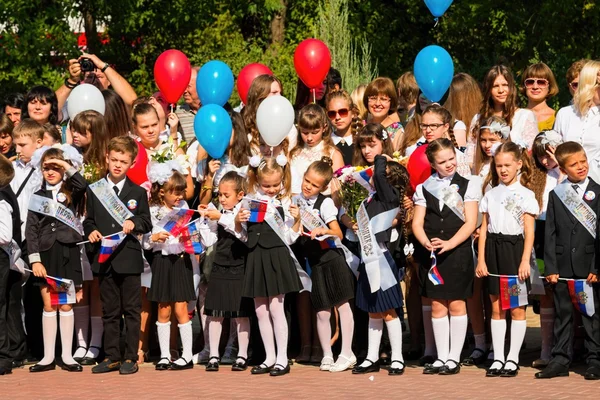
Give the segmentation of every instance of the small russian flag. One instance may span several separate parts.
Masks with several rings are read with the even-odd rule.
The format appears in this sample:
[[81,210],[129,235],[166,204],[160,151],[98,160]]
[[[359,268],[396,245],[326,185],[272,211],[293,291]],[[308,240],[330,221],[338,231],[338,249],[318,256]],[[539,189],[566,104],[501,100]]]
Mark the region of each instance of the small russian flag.
[[370,183],[370,179],[372,178],[374,171],[374,167],[370,167],[357,172],[353,173],[352,177],[353,177],[355,181],[368,190],[371,191],[373,190],[372,186]]
[[428,277],[431,282],[435,285],[443,285],[444,281],[439,272],[437,268],[437,259],[434,251],[431,251],[431,253],[430,257],[432,260],[432,265],[428,273]]
[[528,297],[527,288],[525,282],[520,280],[515,276],[500,276],[499,280],[500,286],[500,299],[502,310],[507,310],[527,305],[528,303]]
[[259,223],[263,222],[268,208],[268,202],[257,200],[252,199],[248,199],[250,215],[248,222],[255,223]]
[[585,279],[579,279],[577,280],[570,280],[567,282],[570,296],[573,304],[581,313],[590,317],[594,315],[595,311],[593,287]]
[[190,222],[196,210],[185,209],[179,208],[171,211],[157,223],[157,226],[161,227],[168,232],[174,237],[176,237],[184,230],[186,225]]
[[205,250],[200,242],[200,235],[196,224],[195,222],[186,226],[185,228],[181,233],[181,242],[183,242],[186,253],[191,254],[200,254]]
[[52,277],[47,277],[46,281],[48,285],[51,298],[51,304],[52,306],[68,304],[74,304],[76,300],[75,286],[72,280],[65,279]]
[[100,252],[98,258],[98,263],[103,263],[107,261],[118,247],[123,241],[126,236],[123,232],[119,232],[119,233],[108,236],[102,238]]

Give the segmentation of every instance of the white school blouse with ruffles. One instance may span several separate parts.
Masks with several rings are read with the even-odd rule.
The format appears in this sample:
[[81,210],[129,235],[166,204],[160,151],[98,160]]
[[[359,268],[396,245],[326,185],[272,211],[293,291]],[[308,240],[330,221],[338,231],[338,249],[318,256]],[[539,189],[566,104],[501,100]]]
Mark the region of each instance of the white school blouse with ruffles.
[[480,202],[479,209],[480,213],[488,213],[488,233],[499,233],[507,235],[518,235],[523,234],[523,229],[521,225],[505,207],[506,200],[511,196],[518,195],[518,203],[522,208],[525,213],[537,216],[539,212],[539,208],[538,203],[533,192],[525,187],[518,181],[509,186],[507,186],[502,183],[488,191],[483,197]]
[[[476,202],[480,201],[481,197],[481,189],[480,184],[476,181],[469,180],[466,192],[464,197],[463,202]],[[427,207],[426,200],[423,193],[423,184],[418,185],[415,192],[413,196],[413,200],[414,204],[423,207]],[[439,182],[443,182],[444,186],[449,186],[455,174],[445,177],[441,178],[437,173],[435,173],[429,177],[426,182],[430,180],[435,180]],[[444,208],[444,203],[441,199],[439,202],[440,211]]]
[[[337,220],[338,214],[338,210],[331,198],[326,197],[321,204],[319,209],[320,217],[326,224],[328,224],[333,221]],[[318,198],[318,194],[307,198],[302,194],[294,197],[295,201],[300,205],[301,202],[305,202],[312,209]]]

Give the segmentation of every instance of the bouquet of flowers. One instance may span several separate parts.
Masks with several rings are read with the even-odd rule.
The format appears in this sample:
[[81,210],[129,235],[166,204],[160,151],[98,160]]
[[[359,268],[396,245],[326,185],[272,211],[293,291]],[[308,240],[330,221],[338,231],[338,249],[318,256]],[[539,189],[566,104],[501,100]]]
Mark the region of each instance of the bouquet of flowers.
[[98,166],[92,163],[89,163],[85,164],[85,162],[82,166],[81,170],[81,174],[88,184],[94,183],[102,178],[98,169]]
[[337,171],[336,171],[334,175],[338,180],[340,184],[340,189],[339,191],[342,204],[346,211],[346,214],[354,221],[356,221],[356,214],[363,200],[369,196],[369,190],[356,180],[354,176],[355,173],[366,170],[368,168],[360,166],[356,167],[347,165]]

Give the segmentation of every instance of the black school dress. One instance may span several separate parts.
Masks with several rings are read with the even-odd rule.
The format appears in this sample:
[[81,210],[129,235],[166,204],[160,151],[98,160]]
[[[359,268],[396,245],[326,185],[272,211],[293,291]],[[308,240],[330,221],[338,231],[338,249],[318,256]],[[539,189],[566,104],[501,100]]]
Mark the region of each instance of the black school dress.
[[230,318],[248,317],[252,315],[253,309],[253,304],[251,299],[242,296],[244,282],[245,266],[248,249],[246,245],[219,223],[217,229],[218,239],[214,251],[214,261],[212,265],[212,270],[206,296],[204,313],[208,316]]
[[[297,272],[294,262],[286,245],[266,222],[259,223],[247,223],[247,229],[248,239],[247,243],[248,249],[248,254],[246,262],[246,271],[243,284],[242,295],[249,298],[270,297],[293,292],[299,292],[303,287]],[[278,205],[277,211],[284,219],[284,209]]]
[[[377,313],[401,307],[403,303],[402,294],[399,283],[384,291],[380,289],[372,294],[370,287],[364,264],[359,265],[359,274],[355,304],[362,310],[371,313]],[[386,175],[386,166],[387,162],[384,156],[375,156],[375,167],[373,178],[376,192],[366,206],[367,213],[370,219],[383,212],[396,208],[400,205],[400,200],[398,191],[388,183]],[[386,231],[376,234],[376,239],[378,243],[383,243],[388,247],[390,241],[392,228],[391,227]],[[395,277],[399,279],[399,269],[388,250],[385,255]],[[400,227],[403,221],[399,220],[398,224]]]
[[[302,265],[309,264],[311,269],[311,278],[312,282],[311,299],[313,306],[317,311],[326,310],[345,302],[353,298],[355,289],[355,279],[346,261],[343,249],[329,248],[326,241],[311,240],[310,237],[303,236],[298,239],[295,246],[298,259]],[[321,206],[327,197],[319,193],[312,207],[319,217],[321,217]]]
[[[427,298],[449,300],[464,300],[472,296],[473,292],[474,270],[474,264],[472,250],[472,239],[470,237],[452,250],[441,254],[436,254],[437,268],[444,281],[444,285],[434,285],[427,277],[432,264],[431,253],[419,244],[416,248],[416,256],[419,261],[419,276],[422,296]],[[424,222],[424,230],[428,238],[438,238],[444,240],[449,240],[460,230],[464,223],[450,208],[445,205],[440,212],[439,204],[440,200],[426,190],[423,185],[423,194],[427,203],[427,207]],[[466,180],[456,172],[448,184],[458,186],[458,192],[464,200],[470,180]],[[434,176],[428,179],[439,179]]]

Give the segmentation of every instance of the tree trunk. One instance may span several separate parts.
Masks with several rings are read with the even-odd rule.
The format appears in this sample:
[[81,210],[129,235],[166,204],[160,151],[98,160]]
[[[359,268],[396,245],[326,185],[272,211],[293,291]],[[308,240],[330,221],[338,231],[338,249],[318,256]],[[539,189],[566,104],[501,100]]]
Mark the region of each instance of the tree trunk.
[[274,14],[270,24],[271,28],[271,47],[283,44],[285,36],[285,20],[287,8],[287,0],[279,0],[280,7]]
[[82,4],[81,11],[83,19],[85,32],[87,41],[87,48],[86,53],[93,54],[98,51],[100,42],[98,36],[97,28],[92,7],[84,2]]

